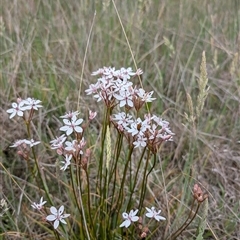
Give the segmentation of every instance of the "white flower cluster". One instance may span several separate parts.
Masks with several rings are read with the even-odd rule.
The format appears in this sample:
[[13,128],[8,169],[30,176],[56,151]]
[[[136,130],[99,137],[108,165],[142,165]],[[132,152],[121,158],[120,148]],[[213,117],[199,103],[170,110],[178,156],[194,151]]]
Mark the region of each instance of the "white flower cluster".
[[[70,214],[64,214],[64,207],[63,205],[58,209],[55,208],[57,207],[51,206],[50,210],[51,214],[47,216],[46,215],[46,220],[51,222],[52,221],[54,222],[53,227],[54,225],[54,229],[57,229],[59,225],[60,222],[66,224],[68,223],[63,219],[70,216]],[[46,204],[47,201],[43,201],[43,197],[42,196],[39,203],[35,203],[35,202],[32,204],[31,205],[33,208],[39,211],[42,211],[44,204]]]
[[91,84],[86,91],[87,95],[93,94],[93,97],[99,101],[103,100],[108,108],[113,108],[118,104],[120,108],[124,106],[126,111],[111,115],[111,121],[118,130],[126,136],[126,137],[135,148],[140,147],[148,147],[152,152],[156,153],[159,147],[163,141],[171,141],[174,134],[169,127],[169,122],[154,115],[146,114],[143,121],[139,116],[136,120],[129,112],[130,109],[134,109],[138,112],[145,103],[151,102],[156,99],[152,97],[154,91],[148,92],[141,88],[133,87],[133,84],[130,80],[131,77],[140,75],[144,72],[140,69],[135,72],[130,68],[122,68],[118,70],[111,67],[104,67],[91,74],[100,76],[95,84]]
[[22,139],[15,141],[15,143],[9,147],[18,147],[16,148],[23,146],[24,146],[25,149],[27,144],[28,145],[29,145],[30,148],[34,146],[39,144],[40,142],[41,141],[36,141],[32,139],[30,140],[25,139]]
[[135,72],[132,71],[132,68],[122,68],[116,71],[115,68],[109,67],[104,67],[91,74],[93,75],[100,75],[96,83],[89,86],[89,89],[85,90],[87,95],[93,94],[93,97],[99,101],[103,100],[108,107],[114,107],[118,102],[120,107],[126,107],[131,108],[135,107],[136,110],[138,110],[142,107],[144,103],[148,102],[152,102],[156,98],[152,98],[153,91],[149,92],[145,92],[142,88],[138,89],[135,87],[133,87],[133,83],[129,81],[132,76],[140,75],[143,73],[141,69],[139,69]]
[[[120,227],[124,227],[128,228],[131,224],[133,222],[137,222],[139,219],[138,215],[137,217],[138,209],[134,210],[136,211],[132,210],[128,213],[127,212],[123,212],[122,215],[123,219],[125,219],[120,226]],[[161,211],[162,210],[156,211],[155,207],[151,207],[151,209],[146,207],[147,213],[145,215],[146,217],[154,219],[158,221],[162,220],[166,220],[166,218],[165,218],[160,215]]]
[[[83,136],[82,137],[83,129],[80,125],[82,124],[83,120],[83,119],[77,117],[79,114],[78,110],[74,112],[69,112],[64,115],[59,117],[63,119],[63,123],[66,124],[60,128],[60,130],[66,132],[66,135],[64,134],[59,137],[57,137],[51,141],[50,140],[51,148],[51,149],[55,149],[59,155],[63,155],[64,159],[65,160],[61,161],[62,165],[60,169],[61,170],[65,171],[71,163],[71,159],[73,158],[75,159],[79,159],[79,156],[83,154],[83,149],[86,144],[86,142]],[[79,139],[78,137],[79,140],[66,141],[68,136],[72,134],[72,133],[76,134],[80,134]],[[96,116],[96,112],[89,111],[89,120],[93,120]]]
[[[124,132],[124,134],[128,136],[127,139],[132,139],[132,142],[135,147],[145,147],[147,146],[150,150],[155,151],[157,150],[160,144],[164,141],[171,141],[173,134],[169,127],[169,122],[158,117],[154,115],[146,114],[144,120],[139,119],[133,120],[133,116],[124,112],[121,112],[117,114],[113,114],[111,119],[113,123],[119,131]],[[128,137],[131,136],[131,138]]]
[[[12,103],[12,108],[8,109],[6,112],[10,114],[9,118],[11,119],[16,116],[16,115],[25,119],[25,121],[30,122],[33,116],[33,112],[34,110],[37,111],[40,107],[41,109],[42,105],[40,105],[41,101],[30,97],[26,99],[24,99],[18,98],[17,101]],[[29,140],[25,139],[19,139],[21,140],[16,140],[14,144],[9,147],[14,147],[19,149],[18,154],[24,156],[22,157],[27,157],[28,154],[26,153],[28,152],[27,147],[28,146],[31,148],[36,145],[40,143],[40,141],[36,141],[32,139]],[[30,111],[30,113],[28,114],[28,118],[27,121],[24,117],[24,112],[26,111]]]
[[28,98],[24,100],[20,98],[18,98],[17,101],[12,103],[12,108],[8,109],[6,112],[10,114],[9,118],[11,119],[12,118],[17,115],[20,117],[24,117],[23,116],[24,111],[29,110],[33,110],[31,109],[37,110],[43,106],[39,104],[42,103],[40,102],[42,101],[31,98]]

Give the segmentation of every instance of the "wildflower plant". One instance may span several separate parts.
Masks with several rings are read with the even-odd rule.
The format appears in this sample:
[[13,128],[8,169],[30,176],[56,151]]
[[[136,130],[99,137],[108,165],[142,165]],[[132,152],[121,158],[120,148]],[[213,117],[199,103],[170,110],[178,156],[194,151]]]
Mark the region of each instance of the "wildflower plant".
[[[49,141],[50,149],[55,152],[57,162],[56,166],[60,172],[60,176],[66,176],[60,180],[63,187],[68,193],[71,200],[65,200],[58,210],[54,202],[62,201],[55,198],[53,193],[49,192],[49,186],[55,184],[47,182],[48,171],[41,168],[41,158],[36,154],[35,149],[38,145],[43,145],[40,139],[34,140],[30,127],[33,122],[33,116],[38,109],[42,107],[41,101],[30,98],[24,100],[18,99],[8,111],[10,120],[14,117],[22,118],[26,125],[29,139],[22,139],[15,142],[11,147],[16,147],[19,155],[29,163],[33,160],[34,165],[28,164],[31,175],[31,179],[35,179],[42,196],[39,203],[31,202],[32,208],[41,214],[44,224],[50,224],[53,233],[58,240],[62,236],[66,239],[87,239],[114,239],[123,235],[123,228],[127,229],[126,236],[132,239],[142,239],[148,237],[154,232],[166,217],[160,215],[161,211],[154,207],[145,206],[144,202],[146,193],[148,178],[156,165],[158,152],[163,143],[173,140],[174,134],[170,128],[170,123],[161,117],[146,111],[145,106],[156,99],[153,91],[148,91],[134,84],[132,80],[143,73],[141,69],[134,71],[130,68],[124,68],[116,69],[112,67],[103,67],[92,73],[92,77],[97,77],[96,82],[89,85],[85,93],[92,96],[100,104],[104,105],[103,118],[101,126],[101,139],[92,147],[87,133],[89,125],[93,124],[93,120],[100,115],[93,111],[89,111],[88,115],[85,119],[81,112],[73,110],[60,117],[63,125],[59,129],[60,135]],[[195,186],[194,197],[199,202],[204,201],[206,197]],[[75,212],[65,213],[70,211],[69,205],[74,205]],[[182,232],[179,230],[176,235]]]

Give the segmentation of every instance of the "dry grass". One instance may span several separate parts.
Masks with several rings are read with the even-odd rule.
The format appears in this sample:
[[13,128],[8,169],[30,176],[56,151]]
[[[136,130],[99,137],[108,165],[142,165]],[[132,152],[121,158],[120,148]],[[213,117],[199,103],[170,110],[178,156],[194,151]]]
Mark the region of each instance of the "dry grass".
[[[162,0],[143,0],[141,1],[116,1],[118,10],[121,17],[138,66],[144,70],[142,82],[147,90],[153,89],[158,100],[151,107],[154,112],[161,114],[171,122],[171,127],[176,134],[173,144],[166,144],[159,159],[159,165],[149,183],[148,202],[160,201],[164,214],[174,212],[177,206],[181,209],[174,215],[169,215],[170,231],[174,230],[183,220],[187,209],[193,183],[198,182],[205,188],[209,195],[207,227],[204,233],[204,239],[218,239],[229,240],[240,239],[240,200],[240,152],[239,148],[240,132],[240,16],[240,6],[238,1],[218,1]],[[15,1],[1,0],[2,9],[0,17],[0,51],[1,55],[0,84],[0,150],[0,160],[8,170],[25,187],[24,165],[9,146],[15,140],[26,136],[19,122],[9,121],[6,111],[9,107],[10,102],[20,96],[24,98],[32,96],[43,101],[44,109],[40,112],[35,134],[46,143],[58,132],[58,123],[55,118],[68,110],[76,109],[80,77],[83,70],[83,82],[82,91],[94,80],[89,76],[91,72],[103,66],[134,66],[132,58],[112,3],[97,1],[71,0],[67,2],[62,0],[54,1],[39,1],[21,0]],[[203,109],[194,126],[186,120],[184,113],[190,114],[186,93],[191,96],[193,107],[197,105],[198,86],[201,58],[203,50],[206,54],[209,92]],[[1,185],[0,198],[6,198],[11,209],[11,214],[17,219],[23,195],[10,179],[4,170],[0,169]],[[4,221],[0,222],[0,232],[7,230],[25,232],[31,225],[23,227],[19,218],[14,224]],[[81,100],[81,110],[85,113],[89,106],[100,111],[99,105],[84,96]],[[96,14],[85,66],[82,70],[83,60],[91,25],[96,9]],[[196,239],[196,228],[199,218],[181,239]],[[55,165],[46,149],[39,149],[39,154],[46,155],[46,163]],[[24,237],[11,237],[5,239],[24,239]],[[39,234],[38,239],[48,239]],[[160,162],[163,169],[163,177],[160,170]],[[21,209],[28,208],[25,202]],[[20,227],[13,230],[11,226]],[[23,223],[29,223],[24,219]]]

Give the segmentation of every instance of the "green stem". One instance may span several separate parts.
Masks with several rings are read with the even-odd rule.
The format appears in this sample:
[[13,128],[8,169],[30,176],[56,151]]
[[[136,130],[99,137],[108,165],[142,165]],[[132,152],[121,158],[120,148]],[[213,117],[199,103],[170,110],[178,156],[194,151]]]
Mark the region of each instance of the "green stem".
[[[79,205],[77,196],[76,192],[75,187],[73,176],[74,176],[73,172],[72,165],[70,165],[70,177],[73,191],[75,202],[76,204],[80,215],[83,215],[80,213],[82,213],[81,209]],[[82,221],[79,222],[81,222],[80,229],[81,234],[85,233],[84,232],[83,229],[84,229],[82,225]]]
[[133,195],[136,184],[138,177],[138,175],[142,161],[146,150],[146,146],[143,151],[140,159],[138,165],[137,170],[136,172],[133,186],[130,192],[129,203],[128,201],[127,209],[129,209],[131,204],[132,196]]
[[[41,183],[47,196],[48,201],[53,205],[54,205],[51,198],[50,199],[49,191],[48,187],[45,181],[42,176],[42,175],[38,162],[34,147],[31,147],[32,155],[33,153],[33,157],[35,164],[36,169],[37,167],[38,178],[34,177],[36,178],[36,181],[38,185],[39,189],[41,189],[40,185],[38,180],[40,178]],[[27,130],[28,138],[31,139],[30,123],[29,121],[25,121]],[[34,174],[34,170],[32,170],[32,174]]]
[[[179,229],[169,236],[166,240],[173,240],[177,238],[191,223],[196,216],[200,206],[201,202],[198,202],[198,205],[196,210],[192,218],[190,219],[190,217],[192,212],[193,206],[192,204],[191,209],[187,219],[186,220]],[[191,220],[187,223],[188,219],[189,219]],[[195,202],[195,198],[194,201],[192,202]]]
[[103,166],[104,148],[105,140],[106,136],[107,126],[109,123],[109,115],[110,111],[107,107],[107,111],[105,112],[105,116],[104,121],[102,125],[103,126],[101,140],[101,150],[99,162],[98,166],[98,172],[96,184],[96,190],[99,189],[99,193],[101,200],[103,196],[102,193],[103,173]]
[[[117,165],[120,155],[122,147],[123,135],[124,134],[118,134],[118,138],[117,139],[115,151],[114,156],[115,156],[114,158],[115,160],[109,176],[108,185],[108,189],[111,181],[113,176],[114,176],[113,182],[112,187],[113,185],[112,194],[110,205],[110,214],[114,214],[111,212],[114,210],[113,207],[115,208],[116,207],[112,205],[114,205],[115,195],[117,176]],[[108,220],[108,224],[107,222],[108,229],[112,229],[111,226],[111,225],[113,221],[111,223],[110,220],[111,219],[109,216]]]
[[[97,182],[97,188],[99,185],[100,205],[100,209],[101,209],[99,217],[100,229],[100,236],[104,238],[105,240],[106,234],[106,230],[107,232],[106,225],[108,220],[106,220],[107,208],[107,201],[106,203],[107,197],[107,183],[108,179],[107,175],[108,173],[106,167],[104,163],[104,153],[106,140],[107,126],[110,125],[110,117],[111,109],[107,107],[105,114],[105,118],[104,118],[102,134],[101,139],[101,149],[99,165],[98,171]],[[101,223],[103,222],[101,221],[105,221],[105,225]]]
[[93,221],[91,211],[92,213],[91,208],[91,202],[90,189],[91,191],[90,186],[89,175],[87,170],[85,170],[87,181],[87,192],[88,200],[87,198],[88,211],[90,220],[91,228],[93,229],[93,233],[92,231],[94,238],[95,239],[97,239],[95,233],[95,231]]
[[[150,154],[151,152],[152,151],[148,150],[146,163],[143,176],[143,179],[141,191],[140,200],[138,208],[141,213],[141,211],[142,207],[145,194],[146,190],[147,179],[149,174],[152,170],[155,164],[155,162],[152,168],[151,169],[147,175],[147,171],[150,158]],[[155,161],[155,156],[154,158],[154,163]]]
[[116,221],[117,221],[119,214],[120,211],[122,206],[123,196],[123,191],[126,177],[129,163],[130,161],[133,150],[133,146],[131,146],[129,150],[127,161],[125,165],[124,172],[123,171],[123,176],[121,184],[119,193],[118,198],[116,203],[117,211],[117,216]]

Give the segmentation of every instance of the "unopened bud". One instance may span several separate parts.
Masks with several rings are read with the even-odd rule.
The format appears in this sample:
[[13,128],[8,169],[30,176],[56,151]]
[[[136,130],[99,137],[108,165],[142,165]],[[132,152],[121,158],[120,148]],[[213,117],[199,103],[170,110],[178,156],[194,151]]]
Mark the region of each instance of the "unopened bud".
[[203,202],[208,196],[208,194],[203,194],[203,192],[201,188],[198,184],[195,184],[193,188],[193,195],[195,199],[199,202]]
[[147,233],[145,232],[143,232],[140,237],[142,239],[146,238],[147,237]]
[[85,157],[89,158],[91,154],[91,150],[89,148],[87,149],[86,149],[85,153]]
[[90,110],[89,111],[89,120],[92,120],[96,117],[97,113],[98,112],[94,112]]

